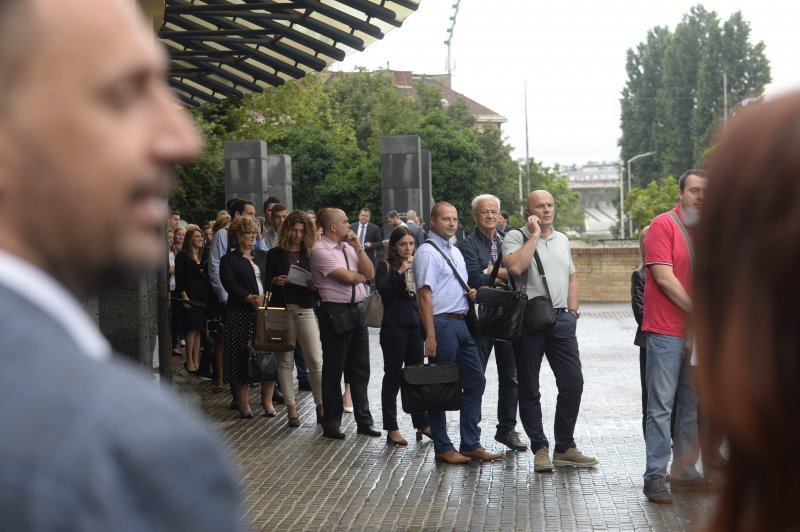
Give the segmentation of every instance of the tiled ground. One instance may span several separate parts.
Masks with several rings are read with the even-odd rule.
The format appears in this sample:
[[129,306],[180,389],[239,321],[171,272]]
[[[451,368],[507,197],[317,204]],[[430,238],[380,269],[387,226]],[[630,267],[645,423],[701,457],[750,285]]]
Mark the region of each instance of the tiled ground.
[[[409,417],[403,415],[400,428],[411,442],[407,448],[387,446],[384,439],[357,435],[351,415],[346,415],[342,428],[348,435],[344,441],[325,440],[314,420],[313,403],[309,392],[300,393],[301,429],[287,428],[285,409],[278,405],[278,417],[241,420],[229,409],[229,393],[213,394],[209,382],[191,378],[187,381],[200,394],[204,409],[241,469],[241,483],[246,511],[255,528],[265,530],[635,530],[679,530],[696,528],[705,521],[712,507],[711,497],[676,493],[674,505],[653,505],[642,496],[644,445],[641,430],[638,349],[631,344],[636,327],[628,305],[585,305],[579,324],[578,334],[584,368],[585,389],[575,437],[580,449],[600,459],[598,467],[582,470],[566,468],[542,475],[533,471],[533,454],[507,451],[504,461],[456,467],[435,463],[431,442],[415,443]],[[483,445],[490,450],[505,450],[493,440],[496,411],[497,380],[493,357],[487,371],[487,386],[483,404]],[[380,385],[382,366],[377,330],[371,330],[372,372],[369,403],[380,428]],[[543,412],[551,441],[556,390],[548,365],[542,364]],[[449,414],[450,432],[457,446],[457,416]],[[258,388],[251,388],[252,411],[259,413]]]

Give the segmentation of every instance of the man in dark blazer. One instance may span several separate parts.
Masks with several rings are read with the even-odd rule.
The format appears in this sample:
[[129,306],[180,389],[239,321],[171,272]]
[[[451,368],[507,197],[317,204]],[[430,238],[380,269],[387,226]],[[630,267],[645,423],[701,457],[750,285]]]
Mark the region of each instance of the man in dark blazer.
[[[215,432],[167,391],[159,390],[147,368],[135,367],[111,353],[112,349],[80,302],[126,274],[134,274],[162,265],[166,253],[163,226],[173,163],[193,159],[201,150],[200,138],[166,82],[164,53],[134,2],[101,0],[24,1],[0,2],[0,198],[0,356],[0,457],[0,513],[3,530],[64,530],[242,530],[237,489],[224,453],[211,434]],[[47,211],[47,217],[29,216],[32,206]],[[57,237],[50,224],[60,227]]]
[[359,221],[351,224],[351,229],[359,238],[368,256],[372,261],[374,266],[376,264],[377,250],[383,248],[383,243],[380,228],[376,225],[370,222],[371,216],[371,211],[367,208],[362,208],[359,213]]

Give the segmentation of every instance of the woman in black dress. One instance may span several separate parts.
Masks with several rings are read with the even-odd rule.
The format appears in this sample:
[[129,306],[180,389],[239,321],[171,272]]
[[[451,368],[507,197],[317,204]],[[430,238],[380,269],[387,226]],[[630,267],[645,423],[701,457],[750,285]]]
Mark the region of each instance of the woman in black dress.
[[[232,221],[228,229],[228,242],[229,252],[220,259],[220,279],[228,295],[225,317],[224,352],[224,379],[237,389],[240,418],[253,418],[247,395],[249,382],[245,374],[241,350],[254,336],[254,313],[259,306],[263,306],[266,283],[266,252],[252,248],[259,231],[258,221],[243,217]],[[267,417],[275,417],[275,412],[272,403],[274,380],[261,382],[262,405]]]
[[200,357],[201,335],[205,320],[208,285],[206,273],[201,265],[202,253],[204,242],[203,233],[197,225],[188,225],[186,232],[186,236],[182,250],[175,258],[175,272],[176,292],[183,301],[181,309],[181,320],[185,334],[186,346],[186,360],[184,365],[189,374],[195,374],[199,367]]
[[[272,287],[271,301],[276,305],[285,304],[290,318],[294,323],[294,327],[308,368],[310,384],[319,419],[322,413],[321,377],[322,367],[322,351],[317,320],[314,310],[316,293],[310,280],[306,286],[289,283],[288,275],[292,264],[310,272],[309,250],[316,244],[316,233],[314,225],[304,211],[293,211],[278,229],[278,245],[267,252],[267,285]],[[300,427],[293,381],[294,351],[278,353],[279,378],[287,409],[288,426]]]
[[[386,250],[386,259],[377,264],[376,273],[376,287],[380,294],[384,305],[384,313],[380,333],[380,342],[384,359],[384,374],[381,391],[383,427],[387,432],[387,444],[407,446],[407,442],[399,431],[397,420],[397,396],[400,385],[400,371],[404,365],[422,364],[423,360],[424,346],[420,328],[420,316],[415,283],[411,267],[414,250],[414,234],[408,227],[400,226],[392,231]],[[423,435],[431,437],[427,413],[416,413],[411,415],[413,426],[417,429],[416,440],[420,441]]]

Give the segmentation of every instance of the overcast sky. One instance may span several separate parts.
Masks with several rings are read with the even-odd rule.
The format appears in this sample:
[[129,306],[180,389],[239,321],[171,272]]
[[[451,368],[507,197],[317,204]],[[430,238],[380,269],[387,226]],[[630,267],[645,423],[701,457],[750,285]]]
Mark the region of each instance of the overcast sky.
[[[451,49],[454,62],[453,88],[508,118],[503,130],[517,157],[525,156],[524,85],[527,81],[530,156],[547,164],[582,164],[588,161],[612,161],[619,157],[619,97],[625,81],[625,52],[645,39],[648,29],[661,24],[673,28],[696,2],[681,0],[461,0]],[[432,74],[446,71],[446,39],[455,0],[422,0],[419,8],[405,23],[362,53],[355,53],[331,69],[349,71],[358,66],[404,70]],[[751,41],[764,40],[771,65],[773,82],[768,88],[767,94],[800,87],[800,0],[707,0],[702,4],[725,20],[738,9],[751,24]]]

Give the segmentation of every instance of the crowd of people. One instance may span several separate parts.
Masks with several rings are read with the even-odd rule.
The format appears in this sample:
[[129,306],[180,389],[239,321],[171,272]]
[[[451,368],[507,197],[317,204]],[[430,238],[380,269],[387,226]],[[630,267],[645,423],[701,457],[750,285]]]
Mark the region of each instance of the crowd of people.
[[[437,460],[450,463],[500,459],[503,455],[482,449],[479,426],[488,360],[494,350],[500,377],[495,440],[515,451],[528,451],[517,430],[517,411],[531,443],[537,471],[552,471],[553,465],[591,467],[598,461],[579,452],[573,436],[584,385],[575,330],[578,317],[578,288],[567,237],[554,229],[555,199],[546,191],[535,191],[528,197],[526,227],[511,231],[497,197],[485,193],[471,202],[476,231],[459,242],[460,225],[456,208],[445,201],[435,204],[427,228],[412,210],[406,213],[404,221],[394,209],[386,214],[388,239],[371,219],[370,209],[360,209],[357,222],[350,223],[345,211],[325,207],[315,214],[304,211],[291,212],[274,196],[265,201],[259,218],[254,203],[234,197],[212,225],[211,239],[205,238],[197,225],[186,227],[183,248],[178,252],[174,236],[182,231],[179,212],[170,213],[168,238],[174,243],[174,311],[186,342],[186,371],[215,379],[213,390],[222,391],[224,382],[231,385],[232,406],[244,420],[254,418],[248,402],[248,385],[242,370],[241,350],[253,336],[254,312],[268,300],[287,309],[298,335],[296,352],[277,353],[280,368],[276,392],[276,381],[260,382],[264,416],[275,417],[274,402],[286,403],[288,426],[300,427],[293,370],[297,366],[298,389],[312,391],[323,436],[343,440],[342,414],[353,413],[358,433],[378,437],[367,394],[370,377],[370,357],[367,327],[363,323],[363,302],[374,289],[383,300],[384,313],[379,337],[385,366],[381,390],[382,421],[388,445],[408,445],[408,441],[399,430],[397,404],[402,367],[422,363],[425,358],[458,364],[462,383],[461,436],[458,452],[448,436],[444,411],[417,412],[411,416],[417,439],[432,438]],[[543,294],[545,289],[534,259],[534,250],[543,262],[558,323],[548,333],[526,333],[516,342],[503,342],[467,329],[468,313],[478,287],[506,282],[512,274],[529,297]],[[538,375],[544,355],[556,373],[559,390],[553,459],[542,423]],[[290,266],[306,270],[312,279],[304,286],[289,281]],[[213,358],[208,352],[202,369],[197,349],[200,344],[216,347]],[[489,276],[497,260],[502,264],[494,278]],[[216,339],[199,341],[200,332]]]
[[[114,352],[81,302],[125,278],[133,280],[163,259],[162,226],[174,163],[194,160],[201,152],[201,138],[165,81],[166,57],[134,2],[104,0],[0,1],[0,309],[0,394],[0,456],[0,513],[8,530],[243,530],[241,497],[226,454],[202,420]],[[186,343],[186,371],[197,371],[197,332],[216,322],[213,345],[216,386],[229,382],[242,420],[252,418],[246,395],[249,384],[231,350],[251,334],[253,312],[278,285],[298,324],[303,353],[281,353],[281,384],[288,393],[290,361],[308,363],[308,381],[324,437],[342,439],[341,420],[348,407],[342,396],[341,377],[349,383],[358,432],[377,437],[367,398],[369,346],[358,315],[376,268],[368,249],[387,247],[376,281],[390,303],[381,332],[387,363],[382,394],[387,443],[403,446],[394,407],[397,368],[425,357],[458,363],[464,385],[458,451],[448,435],[441,410],[413,417],[418,436],[432,438],[438,462],[457,463],[502,457],[481,447],[479,425],[490,339],[469,331],[470,299],[497,259],[503,262],[495,282],[513,278],[530,298],[550,293],[556,323],[544,332],[523,331],[508,351],[494,350],[501,379],[496,440],[523,453],[512,410],[515,402],[539,472],[557,465],[593,466],[596,460],[579,452],[572,436],[584,386],[575,327],[580,316],[578,288],[566,236],[554,230],[555,208],[551,194],[534,190],[526,200],[526,221],[521,229],[498,230],[500,203],[491,196],[476,197],[471,208],[480,234],[462,240],[457,209],[444,201],[434,205],[423,242],[409,222],[396,224],[387,241],[367,240],[340,209],[326,208],[317,213],[285,212],[274,201],[259,224],[253,203],[237,200],[212,225],[172,227],[175,309]],[[633,287],[640,292],[646,457],[644,491],[652,502],[671,502],[673,491],[706,488],[695,463],[701,455],[707,477],[712,462],[723,470],[721,494],[709,526],[714,531],[798,530],[800,522],[794,503],[800,496],[793,453],[800,443],[797,406],[800,402],[800,337],[791,308],[800,295],[800,282],[795,270],[800,259],[800,92],[745,107],[731,120],[710,157],[708,173],[692,169],[681,177],[677,207],[655,218],[643,240],[644,264]],[[552,460],[542,425],[538,373],[544,355],[554,370],[558,391]],[[282,282],[287,261],[310,266],[312,283],[296,289]],[[275,402],[269,381],[261,383],[263,408],[269,417]],[[287,405],[289,423],[301,421]],[[32,205],[48,216],[31,215]]]

